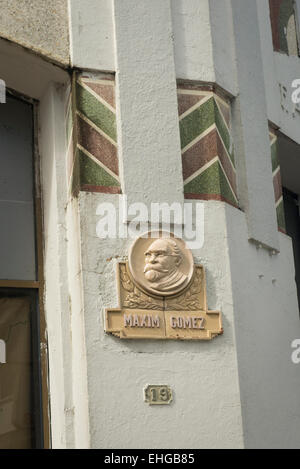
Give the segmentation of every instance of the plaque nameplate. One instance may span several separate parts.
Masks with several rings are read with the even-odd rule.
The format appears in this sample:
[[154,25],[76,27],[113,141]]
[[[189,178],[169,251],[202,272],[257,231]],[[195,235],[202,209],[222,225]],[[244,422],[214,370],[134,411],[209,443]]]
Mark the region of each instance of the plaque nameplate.
[[[105,310],[106,332],[122,339],[189,340],[210,340],[223,333],[220,311],[209,311],[207,307],[205,269],[200,265],[194,265],[192,257],[188,251],[178,241],[184,242],[175,238],[170,238],[173,243],[177,241],[178,245],[172,250],[173,245],[163,238],[143,239],[137,250],[132,249],[129,258],[129,262],[120,262],[117,267],[117,280],[119,292],[119,308]],[[138,262],[135,257],[142,259],[145,255],[145,260]]]
[[170,387],[165,385],[149,385],[144,388],[144,401],[150,405],[170,405],[173,399],[173,395],[172,391]]

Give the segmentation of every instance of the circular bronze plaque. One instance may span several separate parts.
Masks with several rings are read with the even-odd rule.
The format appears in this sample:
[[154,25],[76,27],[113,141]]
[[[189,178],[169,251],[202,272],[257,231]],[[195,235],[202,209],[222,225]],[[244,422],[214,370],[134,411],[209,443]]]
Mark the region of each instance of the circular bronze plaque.
[[149,232],[137,239],[131,247],[129,255],[129,269],[135,283],[143,290],[153,295],[164,296],[170,296],[178,294],[188,285],[192,278],[194,269],[194,265],[192,253],[186,245],[184,241],[167,232],[159,231],[154,232]]

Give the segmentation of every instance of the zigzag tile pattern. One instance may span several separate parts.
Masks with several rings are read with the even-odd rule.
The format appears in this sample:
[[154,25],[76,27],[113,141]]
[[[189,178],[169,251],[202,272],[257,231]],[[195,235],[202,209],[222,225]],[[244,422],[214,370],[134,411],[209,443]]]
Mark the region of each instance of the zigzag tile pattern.
[[178,102],[183,172],[185,199],[222,200],[238,207],[235,161],[232,147],[230,103],[218,96],[215,92],[206,90],[202,87],[188,86],[178,86]]
[[274,130],[270,129],[269,132],[271,150],[272,166],[273,180],[275,199],[278,227],[279,231],[286,232],[285,218],[283,197],[281,176],[279,159],[278,157],[277,142],[278,138]]
[[78,185],[80,190],[96,192],[115,193],[121,193],[119,174],[116,123],[115,98],[115,84],[113,80],[98,80],[80,77],[76,81],[75,89],[76,97],[76,106],[77,136],[76,149],[77,171],[73,173],[74,186]]

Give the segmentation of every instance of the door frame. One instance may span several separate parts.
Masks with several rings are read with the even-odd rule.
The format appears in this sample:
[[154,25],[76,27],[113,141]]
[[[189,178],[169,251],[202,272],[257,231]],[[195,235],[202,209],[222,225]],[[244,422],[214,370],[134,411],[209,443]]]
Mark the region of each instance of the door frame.
[[40,160],[38,140],[38,110],[39,102],[20,93],[10,88],[6,88],[6,93],[24,102],[32,105],[33,127],[33,152],[32,156],[33,172],[34,206],[35,234],[36,266],[37,281],[7,280],[0,280],[0,290],[13,293],[26,292],[36,292],[36,296],[38,300],[36,307],[36,313],[38,316],[38,324],[36,324],[36,329],[39,345],[39,377],[41,394],[40,399],[41,403],[42,425],[41,432],[43,436],[43,440],[40,445],[45,449],[51,448],[50,415],[50,410],[48,378],[48,345],[44,301],[44,291],[45,287],[44,276],[43,243],[43,224],[40,171],[41,160]]

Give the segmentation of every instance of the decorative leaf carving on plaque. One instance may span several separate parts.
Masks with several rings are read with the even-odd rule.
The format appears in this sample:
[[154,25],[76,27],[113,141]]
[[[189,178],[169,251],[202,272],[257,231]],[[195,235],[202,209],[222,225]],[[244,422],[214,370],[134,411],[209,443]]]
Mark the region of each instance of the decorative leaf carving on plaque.
[[[142,238],[137,254],[141,263],[132,264],[136,271],[136,279],[132,274],[129,263],[125,261],[119,262],[117,276],[119,296],[119,307],[105,310],[105,329],[106,333],[125,340],[133,339],[140,340],[210,340],[219,335],[223,334],[222,320],[220,311],[212,311],[207,308],[205,268],[201,265],[196,265],[185,260],[181,268],[185,276],[190,279],[186,287],[179,290],[175,287],[171,289],[172,295],[166,295],[170,292],[154,293],[136,281],[138,275],[142,276],[146,270],[144,260],[145,252],[155,268],[147,271],[159,270],[159,263],[166,264],[164,257],[172,256],[176,268],[176,260],[179,256],[177,248],[171,255],[163,243],[154,245],[153,237],[147,241],[148,245],[143,245],[146,238]],[[171,279],[178,281],[176,271]],[[149,284],[154,277],[153,273],[148,280]],[[156,289],[158,292],[159,284],[157,281]],[[156,252],[160,246],[161,252]],[[164,266],[163,273],[167,272]]]
[[200,294],[201,290],[202,280],[202,270],[196,268],[193,281],[191,285],[188,290],[179,297],[175,299],[166,301],[166,309],[169,310],[171,309],[175,311],[183,310],[184,311],[188,310],[190,311],[201,310],[203,307],[202,299]]
[[132,309],[137,308],[141,309],[158,310],[162,309],[162,300],[157,300],[146,295],[142,292],[135,286],[131,280],[126,268],[126,264],[120,264],[120,277],[123,289],[124,289],[124,297],[122,303],[124,307]]
[[130,279],[130,278],[126,270],[126,266],[125,265],[121,265],[120,268],[120,274],[122,285],[122,286],[126,292],[131,293],[133,293],[135,288],[134,285]]

